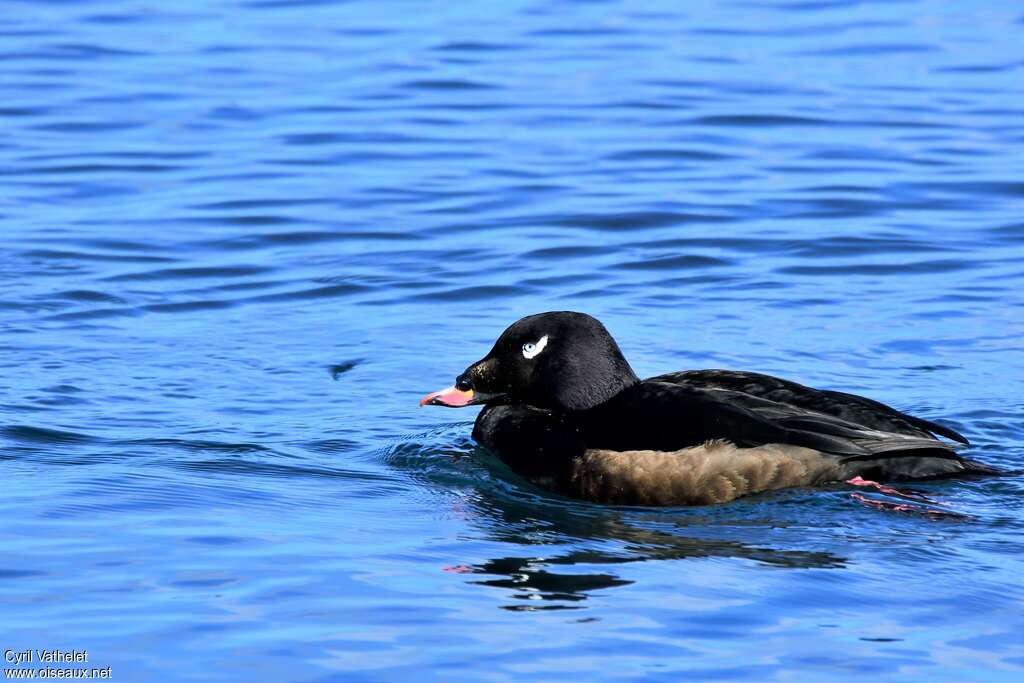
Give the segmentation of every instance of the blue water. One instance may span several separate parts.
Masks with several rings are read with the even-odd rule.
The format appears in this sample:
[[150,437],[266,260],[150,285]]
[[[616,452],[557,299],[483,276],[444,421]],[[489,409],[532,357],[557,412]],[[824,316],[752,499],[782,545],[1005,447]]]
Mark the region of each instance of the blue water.
[[475,410],[417,409],[418,397],[446,385],[520,315],[554,309],[584,310],[604,320],[641,376],[703,366],[749,369],[870,396],[965,432],[978,459],[1007,468],[1024,468],[1024,11],[1019,2],[646,2],[642,3],[130,2],[8,2],[0,32],[0,469],[0,650],[77,648],[120,681],[602,680],[1019,681],[1024,674],[1024,478],[934,482],[919,487],[961,516],[938,519],[863,507],[845,489],[789,490],[707,509],[616,509],[562,499],[522,482],[469,438]]

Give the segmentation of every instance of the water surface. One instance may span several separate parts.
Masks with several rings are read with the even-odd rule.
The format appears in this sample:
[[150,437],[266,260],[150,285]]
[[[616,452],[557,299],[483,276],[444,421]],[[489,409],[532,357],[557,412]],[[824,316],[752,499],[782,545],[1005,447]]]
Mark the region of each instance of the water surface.
[[0,647],[80,649],[120,681],[265,680],[269,681],[638,679],[1018,681],[1024,672],[1024,480],[1016,478],[923,484],[957,518],[889,513],[859,505],[845,488],[783,491],[706,509],[616,509],[561,499],[525,484],[468,438],[475,411],[417,410],[417,398],[448,383],[520,315],[554,309],[584,310],[604,320],[641,376],[701,366],[751,369],[872,397],[961,430],[974,441],[973,457],[1008,468],[1024,468],[1024,100],[1024,12],[1018,3],[691,2],[687,3],[347,3],[252,0],[245,2],[16,2],[0,31],[0,185],[0,468]]

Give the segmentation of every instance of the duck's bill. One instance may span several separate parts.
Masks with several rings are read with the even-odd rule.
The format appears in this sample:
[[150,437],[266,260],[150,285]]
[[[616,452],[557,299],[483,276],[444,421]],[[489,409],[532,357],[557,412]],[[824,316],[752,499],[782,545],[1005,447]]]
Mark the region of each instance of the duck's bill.
[[472,389],[463,391],[453,386],[442,390],[428,394],[420,400],[419,404],[421,407],[427,405],[435,405],[455,408],[484,403],[494,396],[487,394],[476,393]]

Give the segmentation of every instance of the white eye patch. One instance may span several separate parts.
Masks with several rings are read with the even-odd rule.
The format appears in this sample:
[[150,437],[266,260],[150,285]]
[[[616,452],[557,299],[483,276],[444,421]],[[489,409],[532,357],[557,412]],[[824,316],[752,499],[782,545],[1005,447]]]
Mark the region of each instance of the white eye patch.
[[530,342],[523,344],[522,349],[523,356],[527,359],[532,359],[542,352],[546,346],[548,341],[548,337],[546,334],[536,342]]

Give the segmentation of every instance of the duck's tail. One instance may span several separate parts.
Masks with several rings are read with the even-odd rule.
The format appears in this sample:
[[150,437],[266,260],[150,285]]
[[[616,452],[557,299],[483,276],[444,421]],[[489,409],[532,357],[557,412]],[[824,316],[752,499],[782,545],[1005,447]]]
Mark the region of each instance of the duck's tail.
[[889,450],[863,455],[843,458],[842,463],[852,476],[861,476],[867,479],[903,480],[967,476],[1006,476],[1014,472],[1000,469],[978,461],[962,457],[951,448],[934,443],[929,447],[915,447],[898,450]]
[[971,475],[999,476],[1011,473],[962,456],[957,449],[961,446],[927,436],[914,436],[864,429],[838,424],[816,425],[818,432],[796,431],[807,446],[812,441],[822,442],[813,446],[839,457],[841,465],[853,476],[861,476],[867,479],[915,479]]

